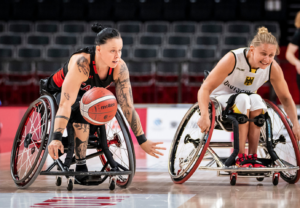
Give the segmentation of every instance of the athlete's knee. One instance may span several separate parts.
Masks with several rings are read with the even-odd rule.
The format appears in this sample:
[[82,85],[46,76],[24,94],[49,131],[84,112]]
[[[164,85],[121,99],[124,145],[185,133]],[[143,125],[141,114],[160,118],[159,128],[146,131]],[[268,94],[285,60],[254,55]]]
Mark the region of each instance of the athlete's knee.
[[260,95],[256,94],[252,94],[248,97],[250,98],[250,102],[251,108],[250,106],[250,111],[254,111],[257,110],[262,109],[262,114],[263,114],[267,111],[267,107]]
[[233,109],[234,113],[244,114],[247,115],[247,110],[250,109],[250,99],[248,95],[243,93],[241,94],[240,94],[236,97],[234,107],[233,105]]
[[88,124],[77,123],[73,123],[73,127],[76,133],[76,131],[81,131],[83,133],[89,133],[90,127],[90,125]]

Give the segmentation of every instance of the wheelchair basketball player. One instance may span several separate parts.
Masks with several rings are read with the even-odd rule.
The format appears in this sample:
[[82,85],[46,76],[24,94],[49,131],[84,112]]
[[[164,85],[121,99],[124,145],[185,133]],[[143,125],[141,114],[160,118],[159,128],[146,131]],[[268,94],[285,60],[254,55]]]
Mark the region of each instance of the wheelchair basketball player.
[[[112,82],[115,82],[117,99],[125,116],[131,127],[142,149],[148,154],[158,159],[158,155],[164,155],[159,150],[165,150],[165,148],[156,146],[164,142],[153,142],[146,139],[141,124],[139,116],[134,108],[132,92],[129,77],[129,72],[125,62],[121,58],[121,52],[123,44],[120,33],[116,29],[110,28],[104,28],[98,24],[94,24],[91,29],[97,33],[94,47],[87,47],[76,51],[64,65],[65,66],[49,77],[42,87],[52,94],[56,93],[56,99],[59,106],[55,119],[53,138],[48,147],[50,156],[54,159],[59,159],[59,149],[63,154],[64,148],[62,141],[62,135],[67,126],[68,122],[72,123],[75,133],[74,140],[74,146],[76,162],[76,171],[87,172],[86,159],[86,152],[89,135],[95,133],[97,126],[91,125],[82,117],[79,107],[79,101],[85,92],[94,87],[101,87],[105,88],[109,87]],[[111,156],[107,158],[111,167],[111,171],[117,171],[117,165]],[[84,176],[75,176],[78,181],[84,180]],[[107,145],[103,149],[104,153],[108,150]]]
[[[281,68],[278,63],[274,60],[275,55],[279,55],[279,47],[276,38],[264,27],[260,27],[257,33],[250,44],[250,48],[242,48],[233,50],[225,55],[218,63],[206,79],[198,92],[198,100],[201,116],[197,123],[202,132],[208,132],[210,126],[210,122],[208,108],[210,97],[216,98],[221,105],[225,113],[229,113],[237,118],[242,117],[246,118],[243,123],[239,122],[239,149],[238,154],[235,159],[236,166],[241,167],[265,167],[257,159],[257,151],[260,135],[260,129],[263,124],[256,122],[259,118],[264,118],[267,111],[267,107],[260,96],[256,92],[265,82],[270,81],[279,99],[283,106],[285,111],[293,124],[293,132],[298,142],[300,138],[300,126],[298,122],[296,106],[290,93]],[[245,145],[247,138],[249,144],[248,155],[246,155],[245,149]],[[249,122],[250,119],[255,122]]]

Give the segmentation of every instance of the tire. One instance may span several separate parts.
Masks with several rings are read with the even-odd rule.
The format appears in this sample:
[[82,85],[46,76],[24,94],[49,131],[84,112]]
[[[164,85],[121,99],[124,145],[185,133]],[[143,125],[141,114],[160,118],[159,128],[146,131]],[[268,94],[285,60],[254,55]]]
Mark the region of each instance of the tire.
[[[12,149],[10,166],[11,168],[11,175],[13,180],[18,188],[24,189],[29,187],[35,180],[39,174],[47,157],[48,153],[47,145],[51,141],[54,124],[54,119],[56,112],[54,103],[51,97],[45,94],[30,104],[21,121],[17,130]],[[27,159],[23,159],[26,153]],[[25,167],[24,173],[22,172]]]
[[[272,135],[273,133],[272,143],[275,145],[274,150],[281,161],[287,166],[296,166],[300,167],[300,156],[298,144],[292,131],[292,124],[287,118],[284,112],[271,102],[269,100],[265,100],[268,109],[268,113],[271,119],[272,127]],[[283,180],[291,184],[295,183],[299,180],[300,176],[300,170],[295,170],[291,171],[284,171],[280,172],[280,175]],[[266,140],[265,126],[261,128],[261,136],[264,142]],[[274,142],[284,138],[287,142],[278,142],[276,145]],[[270,157],[265,150],[265,157],[268,158]]]
[[204,156],[209,145],[215,124],[215,107],[212,101],[209,108],[211,123],[209,131],[207,134],[201,132],[200,128],[197,126],[197,122],[200,117],[200,112],[199,108],[198,103],[194,104],[187,112],[180,123],[173,140],[170,151],[169,156],[169,173],[174,183],[178,184],[182,184],[191,177],[198,167]]
[[[106,124],[106,128],[107,140],[109,149],[113,155],[114,160],[130,171],[132,171],[132,173],[128,175],[117,175],[116,181],[116,185],[122,188],[127,188],[131,183],[135,173],[136,165],[135,160],[136,162],[135,156],[134,149],[130,133],[126,124],[120,111],[118,110],[115,116],[111,121]],[[103,165],[105,164],[107,160],[104,154],[99,156]],[[120,140],[113,145],[111,143],[116,141],[116,140]],[[122,168],[119,167],[119,170],[122,171]],[[106,170],[108,171],[111,169],[107,168]]]

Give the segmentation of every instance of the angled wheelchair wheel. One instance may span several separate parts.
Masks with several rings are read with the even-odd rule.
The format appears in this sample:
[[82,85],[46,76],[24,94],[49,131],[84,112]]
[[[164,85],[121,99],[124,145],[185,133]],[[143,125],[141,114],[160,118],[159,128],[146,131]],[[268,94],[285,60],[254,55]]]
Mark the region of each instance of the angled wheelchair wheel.
[[15,183],[18,188],[26,188],[30,186],[34,181],[39,174],[48,154],[47,145],[52,135],[54,124],[55,110],[55,106],[51,96],[45,95],[39,98],[32,103],[31,103],[29,107],[25,113],[19,125],[14,141],[11,154],[11,175]]
[[[300,168],[300,158],[299,147],[292,131],[292,124],[289,120],[284,112],[271,102],[267,100],[265,100],[270,118],[271,118],[272,132],[273,136],[272,140],[273,148],[282,164],[286,167],[299,166]],[[280,172],[281,178],[287,182],[292,184],[297,182],[300,177],[300,170],[291,170],[289,171],[284,171]],[[258,156],[267,158],[271,158],[265,146],[259,146],[258,151]],[[261,139],[264,144],[266,140],[266,130],[265,126],[261,128]]]
[[[108,146],[110,151],[113,155],[114,160],[118,163],[119,171],[132,171],[132,173],[128,175],[116,175],[116,185],[122,188],[128,187],[131,183],[134,176],[136,167],[135,160],[134,148],[128,127],[127,126],[120,111],[118,110],[115,116],[111,121],[106,124],[106,130]],[[105,165],[106,161],[107,161],[104,155],[100,155],[100,158],[103,165]],[[105,170],[110,171],[110,167]]]
[[176,132],[175,136],[171,145],[169,156],[169,173],[174,183],[178,184],[182,184],[191,177],[198,167],[204,156],[209,145],[215,124],[215,107],[212,101],[209,108],[210,117],[211,121],[211,126],[208,134],[202,133],[197,124],[198,120],[200,117],[200,111],[198,103],[194,104],[187,112],[183,118]]

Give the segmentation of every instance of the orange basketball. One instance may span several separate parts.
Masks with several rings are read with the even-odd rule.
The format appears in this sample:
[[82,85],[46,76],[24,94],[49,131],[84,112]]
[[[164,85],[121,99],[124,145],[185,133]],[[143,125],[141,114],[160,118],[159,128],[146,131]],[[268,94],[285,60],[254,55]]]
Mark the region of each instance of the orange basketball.
[[113,119],[117,111],[117,102],[115,96],[109,90],[105,89],[106,88],[95,87],[85,93],[82,98],[80,102],[80,111],[84,119],[90,123],[94,125],[102,125],[108,122]]

